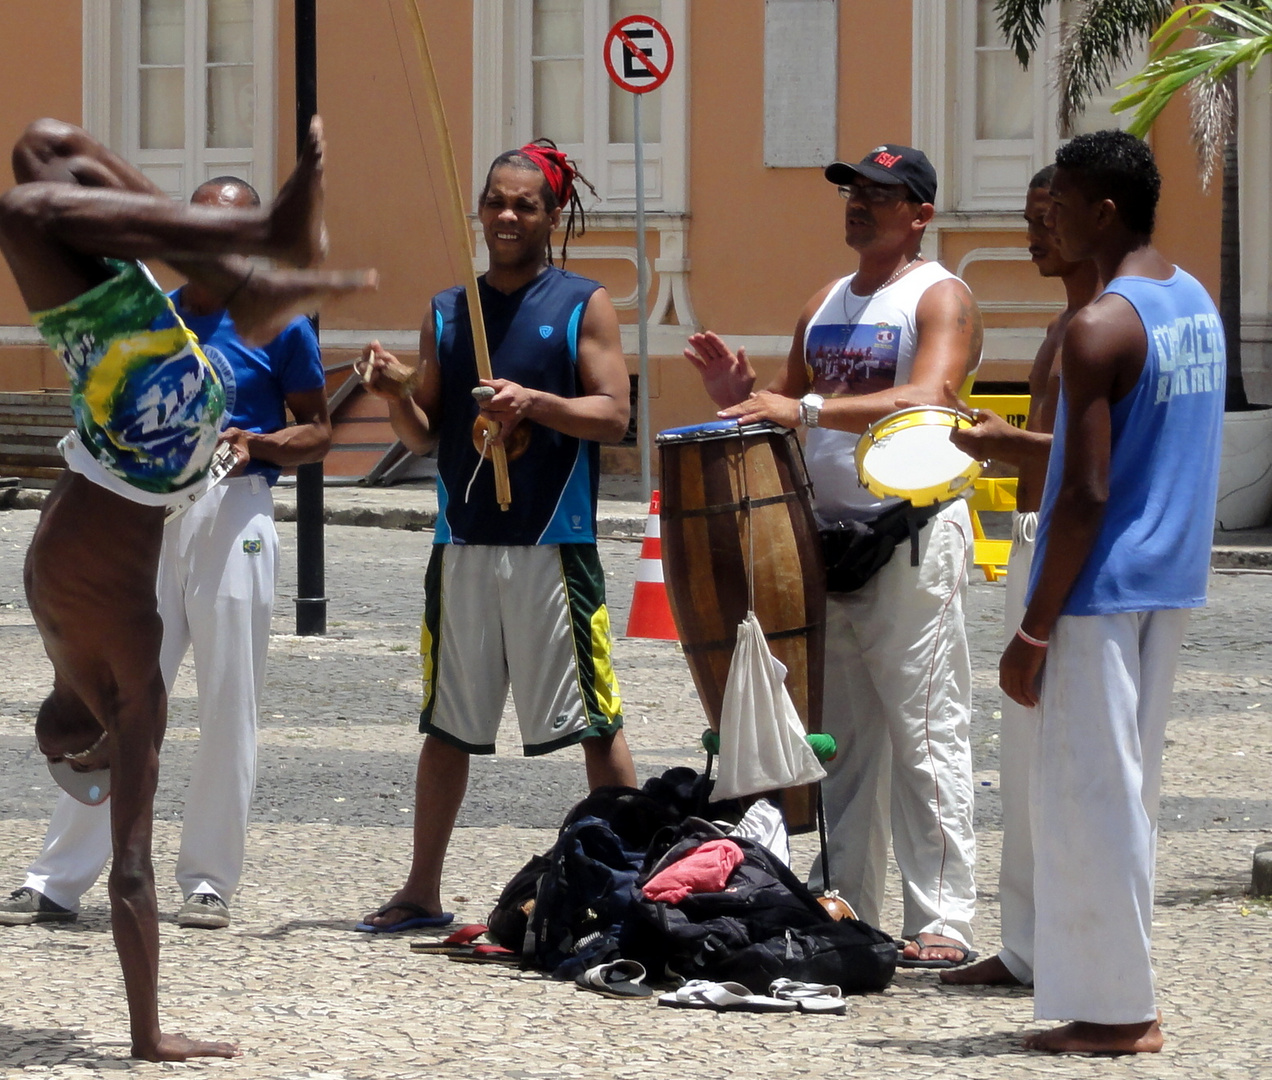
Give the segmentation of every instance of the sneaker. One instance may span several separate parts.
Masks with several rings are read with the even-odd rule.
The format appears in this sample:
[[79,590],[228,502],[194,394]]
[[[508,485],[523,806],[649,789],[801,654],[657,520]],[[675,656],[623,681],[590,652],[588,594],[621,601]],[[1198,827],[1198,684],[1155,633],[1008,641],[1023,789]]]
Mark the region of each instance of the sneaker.
[[22,887],[12,892],[8,898],[0,901],[0,925],[27,925],[37,923],[53,923],[74,922],[78,916],[75,912],[58,905],[37,891],[29,887]]
[[224,900],[216,894],[196,892],[187,897],[177,915],[178,927],[189,928],[217,929],[228,927],[231,921],[228,906]]

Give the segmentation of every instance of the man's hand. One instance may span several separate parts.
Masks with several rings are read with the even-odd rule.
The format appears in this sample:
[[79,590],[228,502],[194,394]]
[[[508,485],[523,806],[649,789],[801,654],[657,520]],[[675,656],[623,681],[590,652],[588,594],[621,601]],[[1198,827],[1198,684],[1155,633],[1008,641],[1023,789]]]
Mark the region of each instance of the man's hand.
[[744,401],[718,412],[718,418],[736,420],[740,423],[771,422],[787,428],[797,428],[800,423],[800,403],[792,398],[768,391],[761,392],[749,395]]
[[951,429],[950,440],[959,450],[980,461],[994,459],[1011,462],[1015,460],[1013,449],[1020,438],[1020,431],[990,409],[970,410],[973,420],[972,427],[960,427]]
[[249,433],[236,427],[231,427],[222,431],[218,438],[219,442],[228,446],[235,455],[236,463],[232,470],[227,474],[227,479],[242,475],[251,460],[251,456],[248,443]]
[[1032,708],[1037,706],[1039,699],[1039,683],[1046,657],[1046,649],[1029,644],[1017,636],[1013,636],[1003,652],[999,665],[1001,690],[1014,701],[1023,706]]
[[538,396],[538,392],[511,381],[502,379],[482,380],[480,385],[491,388],[496,392],[486,403],[479,402],[480,415],[488,421],[498,425],[497,434],[491,441],[497,445],[506,445],[513,431],[522,420],[528,417]]
[[399,362],[395,356],[384,349],[377,340],[364,346],[360,357],[354,364],[354,370],[361,376],[368,391],[390,401],[395,401],[410,396],[413,391],[416,373]]
[[716,333],[709,331],[690,336],[684,354],[702,376],[705,390],[715,403],[726,408],[740,402],[750,394],[755,382],[756,375],[746,356],[744,346],[735,355]]

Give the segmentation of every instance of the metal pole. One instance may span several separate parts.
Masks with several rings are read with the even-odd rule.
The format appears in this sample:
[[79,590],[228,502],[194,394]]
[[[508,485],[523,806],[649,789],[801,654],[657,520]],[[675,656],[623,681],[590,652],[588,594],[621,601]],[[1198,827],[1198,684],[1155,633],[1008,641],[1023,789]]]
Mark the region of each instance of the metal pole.
[[633,95],[636,211],[636,229],[639,369],[638,384],[638,432],[641,460],[641,482],[642,502],[649,503],[652,491],[650,412],[648,371],[649,367],[648,350],[646,248],[645,222],[644,153],[642,122],[642,94],[637,93]]
[[[325,596],[323,518],[323,464],[318,462],[298,466],[296,482],[297,510],[297,567],[296,634],[304,636],[326,635],[327,600]],[[310,121],[317,111],[316,0],[295,0],[296,135],[298,157],[308,132]],[[318,331],[317,317],[313,315],[314,330]]]

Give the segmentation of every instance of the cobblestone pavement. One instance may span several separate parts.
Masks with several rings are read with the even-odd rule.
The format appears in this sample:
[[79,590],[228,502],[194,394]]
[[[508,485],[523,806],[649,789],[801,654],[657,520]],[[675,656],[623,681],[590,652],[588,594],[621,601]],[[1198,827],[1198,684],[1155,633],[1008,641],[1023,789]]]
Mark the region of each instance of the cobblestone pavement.
[[[329,635],[294,637],[294,527],[283,524],[284,560],[261,724],[261,770],[245,873],[228,931],[179,930],[173,874],[182,791],[195,740],[192,672],[187,665],[175,691],[157,809],[156,868],[161,909],[161,1012],[167,1029],[241,1042],[240,1060],[160,1066],[128,1061],[126,1015],[103,883],[88,892],[77,924],[0,929],[0,968],[7,976],[0,1018],[0,1076],[102,1077],[125,1069],[143,1076],[185,1069],[255,1080],[393,1080],[458,1074],[479,1078],[840,1076],[1241,1078],[1272,1075],[1272,970],[1266,960],[1272,929],[1272,903],[1245,896],[1252,848],[1272,833],[1269,647],[1272,578],[1256,574],[1215,574],[1210,607],[1194,616],[1182,664],[1165,770],[1154,939],[1168,1045],[1164,1054],[1134,1059],[1043,1058],[1019,1050],[1020,1035],[1034,1027],[1028,991],[944,989],[930,972],[901,972],[888,992],[851,999],[847,1017],[705,1013],[608,1000],[532,974],[411,954],[403,937],[355,935],[352,924],[400,885],[408,860],[419,679],[417,648],[422,570],[430,536],[400,529],[328,528]],[[511,729],[494,757],[475,759],[470,791],[447,863],[444,893],[459,922],[482,920],[502,885],[530,854],[548,847],[563,813],[584,791],[578,750],[525,761]],[[0,833],[0,888],[16,887],[43,834],[54,792],[33,745],[30,722],[51,676],[22,596],[20,569],[36,514],[14,509],[0,515]],[[640,777],[680,764],[700,766],[701,711],[675,644],[619,638],[615,653]],[[1002,587],[977,581],[969,605],[977,694],[974,722],[982,905],[975,924],[982,953],[996,949],[999,841],[995,673]],[[639,545],[610,539],[602,543],[616,630],[625,627]],[[809,867],[816,845],[805,836],[796,840],[796,871]],[[899,929],[900,907],[894,872],[885,929]]]

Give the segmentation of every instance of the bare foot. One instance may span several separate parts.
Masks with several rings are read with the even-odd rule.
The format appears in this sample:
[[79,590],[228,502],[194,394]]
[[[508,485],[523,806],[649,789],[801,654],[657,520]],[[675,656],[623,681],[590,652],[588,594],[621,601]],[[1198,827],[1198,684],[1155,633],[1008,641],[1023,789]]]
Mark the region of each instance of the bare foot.
[[912,939],[907,941],[901,953],[902,960],[918,963],[947,961],[953,964],[959,964],[970,958],[970,950],[955,939],[932,933],[919,933]]
[[328,244],[327,230],[323,221],[323,178],[325,145],[321,118],[314,116],[294,170],[279,192],[269,212],[271,255],[298,268],[305,268],[320,264],[326,255]]
[[317,311],[324,303],[378,287],[378,275],[374,269],[344,272],[307,270],[257,270],[230,302],[229,309],[240,337],[250,345],[262,346],[272,341],[297,315]]
[[1074,1022],[1029,1036],[1022,1043],[1026,1049],[1054,1053],[1102,1053],[1111,1054],[1160,1052],[1164,1041],[1159,1022],[1155,1020],[1134,1024],[1108,1025],[1085,1022]]
[[941,982],[950,985],[984,985],[1019,986],[1023,985],[998,956],[996,955],[966,967],[942,971],[939,976]]
[[208,1057],[231,1058],[242,1056],[237,1044],[222,1042],[213,1042],[192,1040],[181,1034],[176,1034],[161,1034],[157,1045],[150,1049],[140,1048],[135,1042],[132,1048],[132,1056],[140,1059],[152,1061],[183,1061],[197,1057]]

